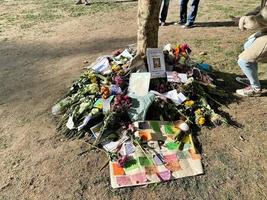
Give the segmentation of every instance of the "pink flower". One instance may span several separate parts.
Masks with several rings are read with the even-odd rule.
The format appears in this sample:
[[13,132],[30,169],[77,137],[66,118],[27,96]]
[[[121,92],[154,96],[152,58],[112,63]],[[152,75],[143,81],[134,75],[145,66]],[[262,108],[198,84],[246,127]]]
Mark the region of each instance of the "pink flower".
[[116,85],[121,86],[123,83],[124,82],[122,78],[120,77],[122,76],[115,76],[114,81]]
[[133,124],[129,124],[128,126],[128,130],[132,132],[132,133],[135,132],[136,129],[134,125]]
[[191,50],[188,44],[181,44],[180,46],[180,50],[183,52],[187,52],[185,51],[191,52]]
[[121,49],[120,49],[113,51],[112,54],[114,57],[120,55],[121,54],[123,50]]

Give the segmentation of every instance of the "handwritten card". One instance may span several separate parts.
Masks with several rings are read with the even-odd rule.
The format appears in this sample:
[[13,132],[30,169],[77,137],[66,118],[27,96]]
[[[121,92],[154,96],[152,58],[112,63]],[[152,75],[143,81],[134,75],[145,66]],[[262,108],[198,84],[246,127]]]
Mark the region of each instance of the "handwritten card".
[[182,93],[179,93],[178,95],[177,90],[173,90],[171,91],[170,91],[164,94],[164,96],[170,99],[177,105],[179,105],[187,99]]
[[167,98],[171,100],[177,105],[179,105],[184,102],[187,98],[183,93],[179,93],[179,95],[176,90],[172,90],[166,93],[162,94],[156,91],[151,90],[150,92],[154,94],[163,98]]

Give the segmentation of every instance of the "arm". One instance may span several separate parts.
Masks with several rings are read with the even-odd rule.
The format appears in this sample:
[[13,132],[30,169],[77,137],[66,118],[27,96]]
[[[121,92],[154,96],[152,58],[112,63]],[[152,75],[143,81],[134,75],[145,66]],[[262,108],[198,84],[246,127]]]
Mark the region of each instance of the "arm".
[[[256,15],[260,13],[261,7],[262,6],[259,6],[257,7],[253,10],[247,13],[245,16]],[[239,23],[239,21],[241,17],[235,17],[230,15],[231,18],[236,25],[240,24]]]
[[243,26],[245,29],[253,29],[266,28],[267,26],[267,3],[264,8],[256,15],[246,16],[244,17],[243,22],[244,23]]

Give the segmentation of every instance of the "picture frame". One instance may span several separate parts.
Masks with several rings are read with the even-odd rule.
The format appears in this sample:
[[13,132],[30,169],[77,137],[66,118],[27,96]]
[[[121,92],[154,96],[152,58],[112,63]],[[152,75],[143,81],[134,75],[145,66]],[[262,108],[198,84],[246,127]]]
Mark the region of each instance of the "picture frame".
[[150,73],[151,73],[151,78],[159,78],[166,77],[166,73],[165,75],[166,69],[164,57],[163,50],[159,48],[148,48],[146,53],[147,57],[148,68]]

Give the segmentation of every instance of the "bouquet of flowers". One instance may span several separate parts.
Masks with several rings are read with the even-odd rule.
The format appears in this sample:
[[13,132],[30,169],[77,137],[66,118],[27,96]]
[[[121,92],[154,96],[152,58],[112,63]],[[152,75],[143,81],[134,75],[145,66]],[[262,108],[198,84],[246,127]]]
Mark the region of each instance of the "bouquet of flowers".
[[[129,76],[130,64],[136,52],[132,49],[116,50],[111,56],[101,57],[82,74],[78,80],[74,82],[67,95],[52,108],[53,115],[59,116],[58,129],[65,134],[68,138],[75,137],[83,137],[86,133],[90,133],[90,128],[96,124],[102,122],[101,132],[96,139],[95,144],[99,144],[103,137],[108,137],[110,132],[115,132],[122,127],[125,127],[134,122],[129,118],[128,111],[131,107],[131,98],[127,94],[129,82]],[[168,81],[168,78],[161,78],[151,79],[149,90],[155,91],[161,95],[156,95],[155,99],[149,108],[146,116],[146,120],[153,120],[174,121],[181,120],[188,124],[191,128],[196,127],[200,128],[203,126],[215,126],[228,123],[226,119],[220,114],[220,109],[229,95],[221,88],[216,85],[217,81],[211,70],[211,66],[194,62],[190,56],[191,48],[186,44],[181,44],[173,47],[169,44],[164,47],[165,63],[172,67],[172,72],[177,74],[182,73],[187,77],[185,81]],[[164,94],[172,90],[181,93],[187,98],[179,104],[164,96]],[[122,137],[118,133],[118,138]]]

